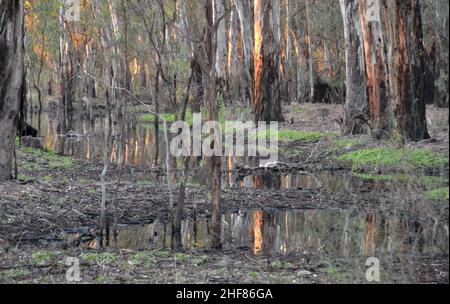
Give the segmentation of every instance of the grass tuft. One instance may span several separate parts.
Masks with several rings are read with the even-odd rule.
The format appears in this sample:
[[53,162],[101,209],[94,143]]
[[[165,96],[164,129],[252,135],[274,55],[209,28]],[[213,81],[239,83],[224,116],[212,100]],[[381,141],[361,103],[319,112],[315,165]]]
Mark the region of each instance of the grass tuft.
[[368,148],[347,153],[337,158],[342,161],[348,161],[352,163],[355,168],[368,165],[381,166],[396,166],[407,167],[415,169],[435,167],[448,164],[448,158],[442,155],[438,155],[427,149],[416,149],[412,150],[404,149],[380,148]]

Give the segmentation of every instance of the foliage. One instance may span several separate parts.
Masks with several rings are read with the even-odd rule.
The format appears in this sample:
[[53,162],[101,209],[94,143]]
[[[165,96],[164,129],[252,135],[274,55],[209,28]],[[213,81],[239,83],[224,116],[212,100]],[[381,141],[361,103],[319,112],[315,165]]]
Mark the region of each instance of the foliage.
[[348,161],[352,163],[355,168],[368,165],[381,166],[398,166],[415,169],[441,166],[442,165],[448,164],[448,160],[446,156],[438,155],[427,149],[404,149],[382,148],[368,148],[347,153],[337,158],[342,161]]
[[104,264],[102,263],[108,264],[112,263],[118,260],[118,258],[117,254],[109,252],[104,252],[106,253],[92,253],[82,254],[81,259],[89,263],[93,263]]
[[4,271],[0,272],[0,277],[4,278],[5,279],[16,279],[28,276],[31,272],[25,269],[11,269]]
[[44,251],[37,251],[32,254],[32,259],[34,264],[36,265],[40,265],[40,266],[49,264],[54,258],[57,253],[58,252]]
[[430,200],[449,201],[449,188],[447,187],[445,188],[441,188],[425,192],[425,197]]

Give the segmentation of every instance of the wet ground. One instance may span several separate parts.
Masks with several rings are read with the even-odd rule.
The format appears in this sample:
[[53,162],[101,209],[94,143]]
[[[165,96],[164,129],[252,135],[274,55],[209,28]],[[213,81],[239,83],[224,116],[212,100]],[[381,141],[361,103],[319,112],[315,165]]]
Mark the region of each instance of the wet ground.
[[[325,132],[325,136],[314,140],[286,142],[280,147],[280,165],[272,169],[259,168],[255,159],[224,158],[222,203],[224,209],[222,230],[223,252],[208,251],[210,214],[208,195],[207,166],[200,159],[190,171],[186,202],[186,214],[182,225],[183,253],[170,253],[171,227],[169,220],[168,191],[164,169],[153,165],[155,136],[151,127],[137,123],[128,125],[126,152],[112,151],[112,163],[108,176],[107,216],[109,224],[105,248],[100,248],[98,230],[101,195],[100,173],[102,169],[100,120],[74,119],[73,130],[77,136],[68,138],[64,132],[58,132],[58,122],[55,116],[44,114],[40,123],[46,146],[55,153],[38,152],[24,148],[18,151],[19,181],[0,184],[0,282],[66,282],[66,257],[78,257],[81,262],[82,282],[105,283],[247,282],[252,283],[366,283],[366,260],[373,256],[380,260],[381,281],[388,283],[443,283],[448,282],[448,201],[427,196],[428,191],[448,186],[448,166],[426,167],[408,172],[397,166],[370,168],[363,167],[355,171],[349,163],[338,160],[339,155],[359,148],[389,146],[386,142],[375,142],[364,136],[344,144],[338,133],[339,126],[334,120],[341,111],[338,106],[322,105],[306,105],[286,108],[288,122],[282,128]],[[406,148],[424,147],[448,158],[448,121],[442,111],[431,107],[428,121],[434,140],[411,145]],[[119,225],[117,239],[112,236],[114,208],[116,205]],[[158,157],[164,159],[163,146]],[[402,178],[386,178],[390,174]],[[36,126],[37,117],[30,122]],[[176,172],[172,180],[179,180]],[[123,158],[125,166],[118,165]]]

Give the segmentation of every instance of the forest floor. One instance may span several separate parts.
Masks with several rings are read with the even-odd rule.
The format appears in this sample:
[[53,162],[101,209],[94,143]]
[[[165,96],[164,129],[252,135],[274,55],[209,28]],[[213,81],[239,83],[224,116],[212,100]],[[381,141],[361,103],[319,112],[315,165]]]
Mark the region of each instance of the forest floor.
[[[101,197],[101,184],[99,180],[102,165],[58,155],[51,152],[22,147],[17,152],[20,180],[0,184],[0,283],[66,283],[66,257],[78,257],[82,266],[82,282],[89,283],[352,283],[365,283],[364,258],[359,256],[351,259],[322,252],[308,252],[274,256],[254,255],[247,248],[227,248],[221,252],[202,249],[191,249],[181,253],[172,253],[166,250],[101,249],[97,246],[72,239],[68,240],[65,234],[69,229],[89,229],[94,236],[98,234],[99,208]],[[428,124],[432,139],[417,143],[408,143],[403,149],[388,141],[376,141],[367,136],[341,137],[338,124],[335,120],[342,112],[340,105],[291,105],[284,109],[287,122],[282,124],[280,132],[280,162],[277,168],[264,169],[250,163],[235,168],[233,175],[245,177],[266,174],[279,175],[315,172],[342,172],[358,179],[357,187],[330,190],[323,186],[296,189],[244,188],[223,189],[222,200],[224,212],[245,209],[278,210],[353,209],[357,212],[376,210],[395,210],[400,205],[416,214],[428,216],[446,227],[448,244],[448,110],[428,107]],[[114,202],[117,203],[118,222],[122,225],[146,225],[156,220],[165,221],[169,216],[169,192],[163,180],[164,171],[159,168],[126,165],[118,183],[120,168],[113,164],[108,174],[108,217],[112,219]],[[381,282],[405,282],[448,283],[448,248],[440,254],[425,254],[412,256],[407,267],[414,275],[398,272],[404,262],[394,257],[386,257],[390,275]],[[187,190],[186,217],[209,217],[208,186],[200,183],[190,183]]]

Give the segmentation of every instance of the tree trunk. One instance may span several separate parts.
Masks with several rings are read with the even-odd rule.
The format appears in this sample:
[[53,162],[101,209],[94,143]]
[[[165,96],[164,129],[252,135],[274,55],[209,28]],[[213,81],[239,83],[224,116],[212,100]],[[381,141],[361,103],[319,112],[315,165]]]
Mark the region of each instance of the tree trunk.
[[253,78],[254,72],[254,52],[253,47],[254,43],[252,34],[253,30],[251,21],[252,14],[251,16],[250,4],[250,0],[233,0],[237,10],[240,22],[241,35],[243,48],[244,58],[244,86],[246,89],[246,96],[250,102],[253,102],[252,89]]
[[402,140],[410,140],[417,141],[429,138],[426,124],[424,92],[425,58],[425,52],[423,44],[422,23],[420,3],[418,0],[396,0],[389,3],[390,31],[391,29],[390,41],[392,53],[390,53],[390,72],[391,95],[395,116],[395,137],[400,136]]
[[217,24],[217,28],[216,39],[217,43],[216,52],[216,61],[215,65],[218,88],[222,93],[223,96],[226,90],[227,76],[227,40],[226,27],[225,8],[223,0],[214,0],[214,19]]
[[253,106],[255,114],[255,121],[284,121],[281,106],[281,96],[279,58],[279,46],[278,31],[276,21],[272,14],[273,12],[272,1],[255,0],[254,13],[254,74],[253,97]]
[[236,102],[239,97],[240,89],[242,86],[239,73],[240,69],[239,70],[238,45],[239,34],[238,21],[238,14],[236,9],[233,4],[232,6],[230,17],[229,33],[228,54],[228,89],[230,98],[232,103]]
[[[205,45],[206,57],[204,68],[206,70],[204,74],[205,90],[205,100],[208,104],[209,120],[217,122],[218,120],[218,110],[216,90],[215,65],[215,41],[216,43],[214,16],[212,2],[214,0],[208,0],[206,4],[206,18],[207,24]],[[222,222],[222,216],[220,196],[221,190],[221,156],[214,155],[209,158],[211,169],[210,173],[211,189],[212,224],[211,229],[211,248],[218,249],[222,248],[221,232]],[[212,146],[214,147],[217,143],[213,141]]]
[[283,99],[287,101],[290,105],[291,102],[290,89],[291,78],[290,74],[291,60],[291,43],[292,45],[291,36],[291,17],[290,0],[285,0],[286,18],[285,40],[285,44],[283,70]]
[[361,27],[359,20],[359,9],[358,0],[340,0],[341,9],[344,27],[346,75],[346,100],[345,104],[343,134],[360,134],[367,133],[368,129],[367,122],[370,116],[366,92],[364,61]]
[[23,0],[0,0],[0,99],[0,182],[11,178],[13,158],[13,154],[15,146],[16,122],[23,90],[24,59],[23,30],[24,23]]
[[438,51],[437,52],[437,70],[436,89],[437,89],[435,101],[435,105],[439,107],[449,107],[449,44],[449,2],[445,0],[435,0],[436,10],[436,26]]
[[311,35],[312,35],[311,30],[312,27],[311,22],[311,5],[312,5],[310,0],[305,0],[306,10],[305,8],[306,14],[306,25],[305,27],[306,31],[306,36],[307,50],[308,48],[307,54],[309,69],[309,102],[315,102],[315,87],[316,79],[315,66],[313,50]]
[[365,0],[359,0],[360,19],[362,30],[364,45],[365,68],[366,76],[367,92],[371,116],[372,134],[378,138],[384,137],[390,138],[392,134],[393,124],[393,114],[392,107],[389,102],[389,85],[388,70],[385,47],[385,40],[382,31],[381,22],[368,20],[366,14],[366,7]]

